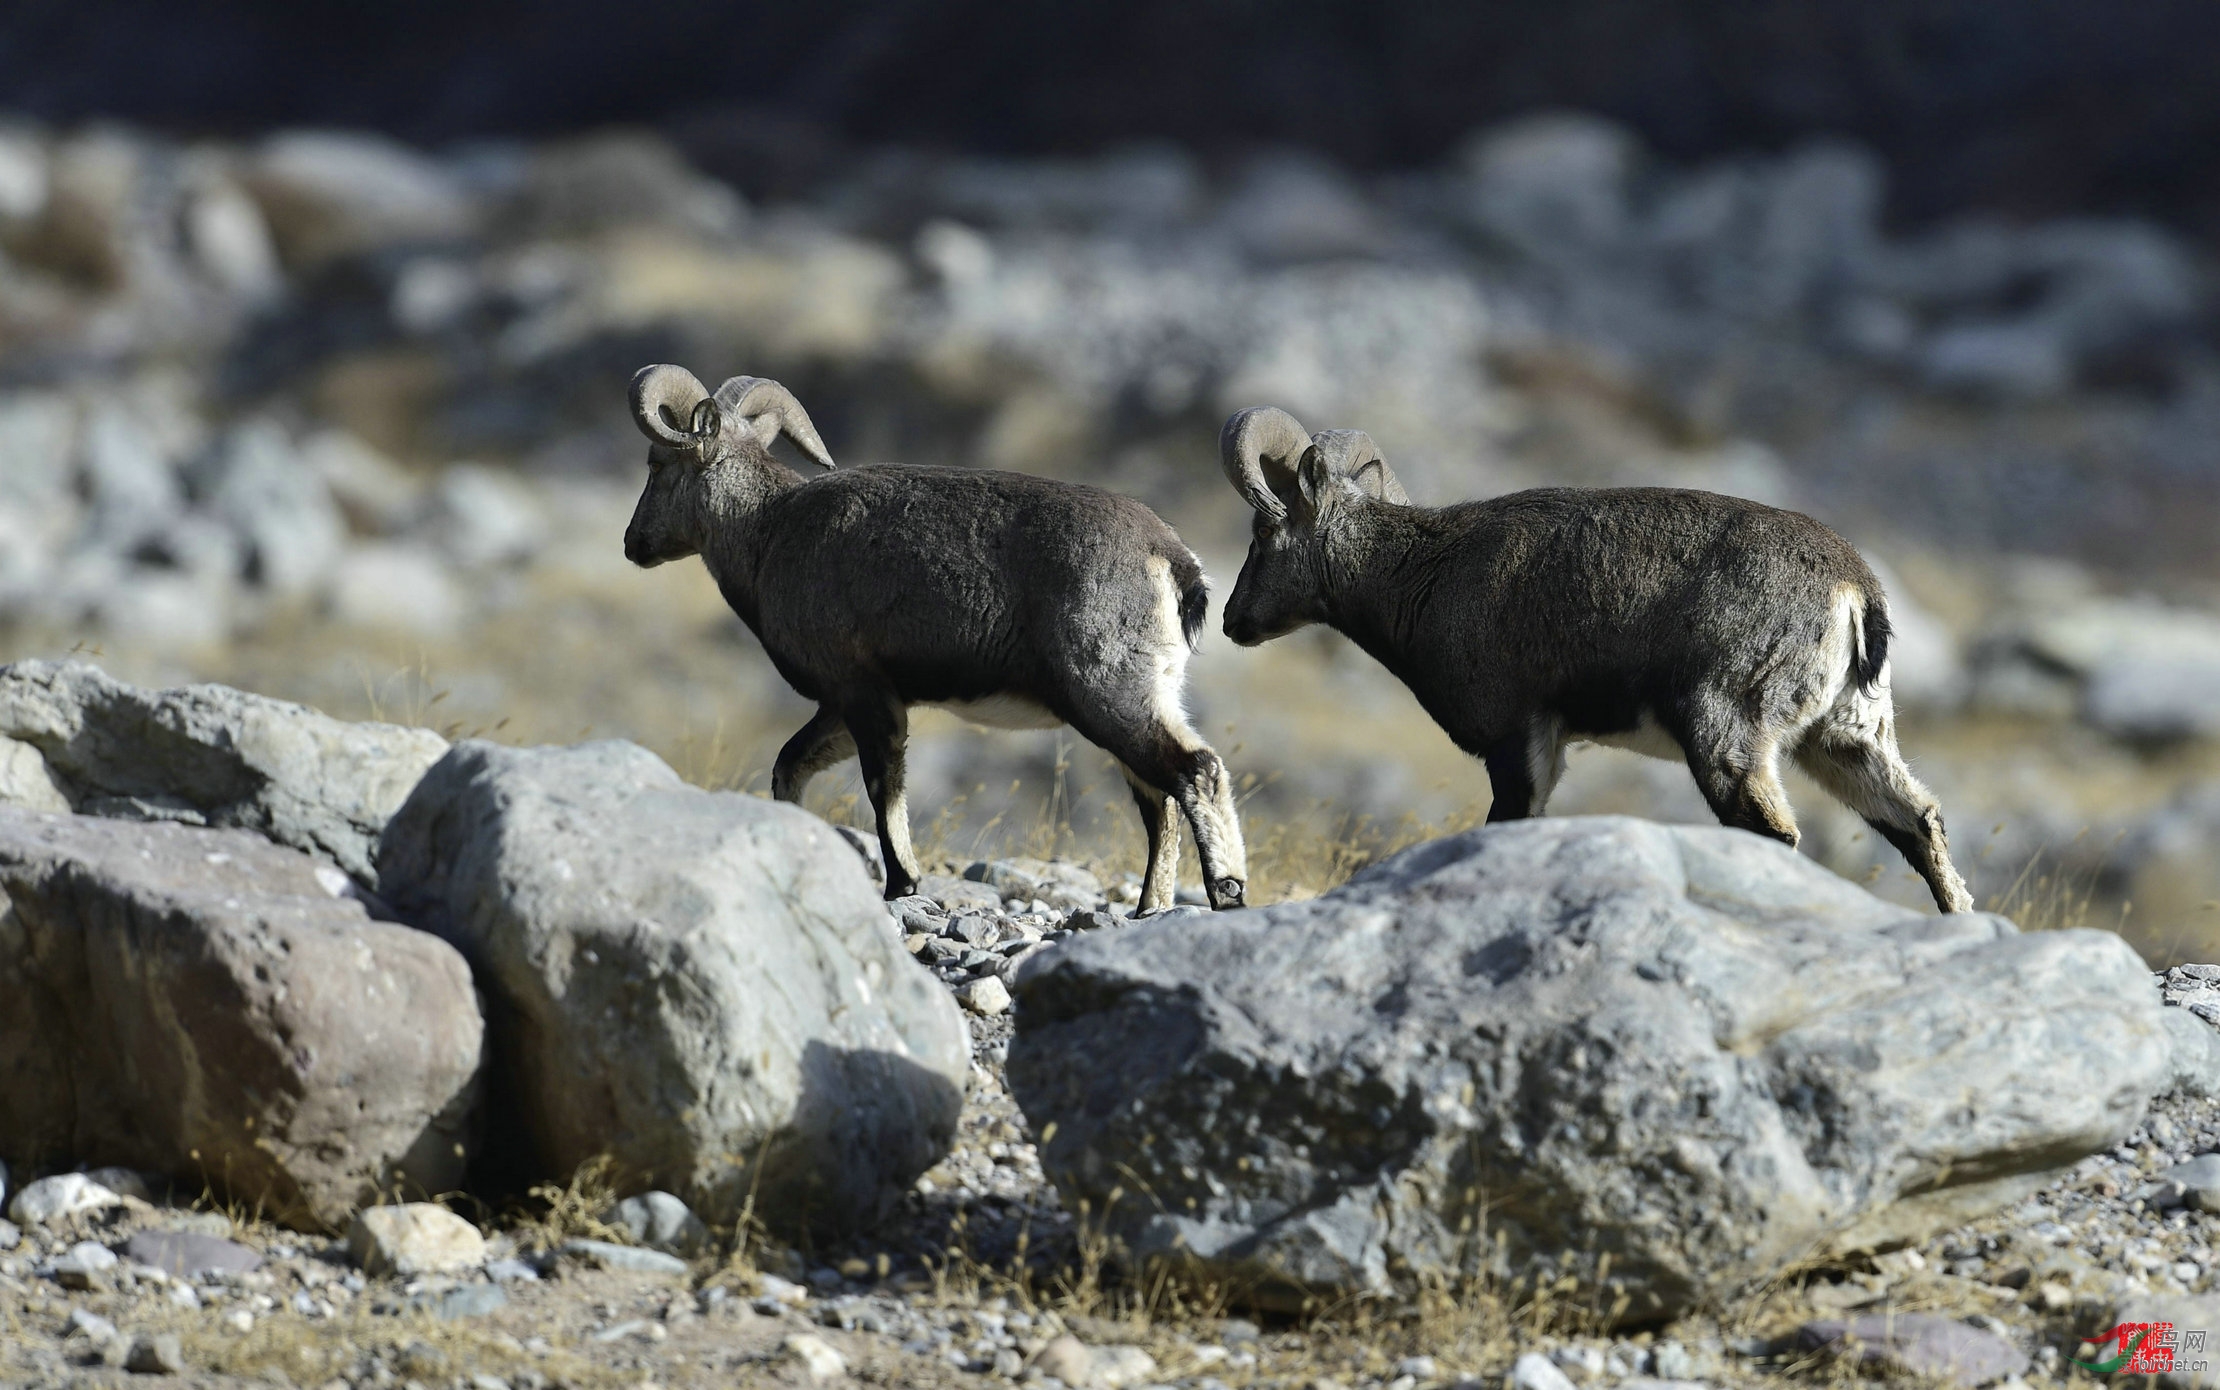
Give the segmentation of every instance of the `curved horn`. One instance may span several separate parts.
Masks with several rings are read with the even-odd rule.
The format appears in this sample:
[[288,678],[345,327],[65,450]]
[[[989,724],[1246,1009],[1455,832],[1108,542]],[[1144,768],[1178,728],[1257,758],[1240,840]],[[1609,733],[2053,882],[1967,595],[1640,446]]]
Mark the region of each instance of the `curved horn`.
[[782,432],[811,460],[827,470],[837,466],[801,405],[788,389],[772,379],[742,376],[729,379],[717,390],[715,399],[725,418],[745,421],[765,449]]
[[699,424],[700,406],[709,401],[709,392],[691,372],[673,364],[656,364],[642,368],[633,379],[630,389],[631,409],[637,426],[651,441],[675,448],[692,448],[702,442],[694,427]]
[[1399,505],[1409,505],[1408,494],[1388,466],[1382,452],[1368,434],[1360,430],[1335,430],[1318,433],[1315,441],[1333,476],[1348,477],[1373,498]]
[[1275,492],[1274,482],[1292,488],[1300,460],[1312,441],[1294,417],[1277,407],[1261,406],[1238,411],[1228,419],[1220,435],[1221,464],[1234,490],[1258,512],[1276,521],[1286,516],[1286,506]]

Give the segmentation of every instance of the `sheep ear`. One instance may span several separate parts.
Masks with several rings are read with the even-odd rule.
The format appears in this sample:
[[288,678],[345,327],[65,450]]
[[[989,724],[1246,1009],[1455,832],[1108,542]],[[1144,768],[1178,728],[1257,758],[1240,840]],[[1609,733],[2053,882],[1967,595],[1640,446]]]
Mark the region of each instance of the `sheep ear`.
[[1329,510],[1334,498],[1336,480],[1321,450],[1314,444],[1303,452],[1295,471],[1300,510],[1313,520]]

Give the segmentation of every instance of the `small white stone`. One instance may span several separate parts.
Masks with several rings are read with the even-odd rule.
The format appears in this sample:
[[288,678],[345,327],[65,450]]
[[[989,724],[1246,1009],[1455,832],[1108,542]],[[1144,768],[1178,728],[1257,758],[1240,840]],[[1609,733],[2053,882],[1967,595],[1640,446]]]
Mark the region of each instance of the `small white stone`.
[[1604,1357],[1601,1351],[1592,1347],[1568,1345],[1554,1350],[1550,1353],[1550,1360],[1570,1375],[1583,1379],[1592,1379],[1604,1370]]
[[982,1016],[1000,1015],[1009,1009],[1011,1001],[1007,988],[999,978],[991,975],[974,980],[957,991],[958,1001],[967,1009]]
[[810,1295],[804,1286],[772,1273],[758,1274],[759,1296],[786,1306],[801,1306],[807,1303]]
[[847,1374],[845,1359],[820,1337],[806,1333],[789,1334],[782,1342],[781,1349],[784,1356],[798,1364],[813,1383],[822,1384],[839,1379]]
[[1509,1379],[1510,1390],[1575,1390],[1571,1381],[1546,1355],[1531,1352],[1520,1356],[1514,1364]]
[[1094,1348],[1092,1359],[1095,1383],[1109,1390],[1117,1390],[1121,1387],[1139,1385],[1150,1380],[1156,1374],[1157,1366],[1152,1356],[1141,1347],[1121,1344]]
[[357,1214],[348,1234],[349,1251],[366,1273],[408,1276],[473,1269],[486,1263],[484,1238],[469,1222],[435,1203],[413,1203],[367,1208]]
[[74,1216],[122,1204],[121,1196],[82,1175],[73,1173],[44,1178],[26,1185],[16,1194],[9,1208],[10,1219],[23,1225],[45,1225]]
[[68,1335],[82,1338],[97,1345],[106,1343],[116,1338],[118,1331],[113,1323],[99,1315],[83,1309],[73,1309],[68,1318]]

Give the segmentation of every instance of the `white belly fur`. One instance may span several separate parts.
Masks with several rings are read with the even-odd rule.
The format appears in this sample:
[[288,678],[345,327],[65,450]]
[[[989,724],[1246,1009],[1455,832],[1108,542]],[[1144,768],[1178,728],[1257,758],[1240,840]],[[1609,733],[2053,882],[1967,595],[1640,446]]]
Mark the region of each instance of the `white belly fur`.
[[1684,762],[1687,755],[1680,744],[1657,723],[1649,711],[1644,710],[1636,727],[1632,730],[1606,734],[1578,734],[1571,736],[1575,741],[1616,748],[1665,761]]
[[1045,706],[1019,695],[999,694],[977,700],[929,702],[931,707],[942,709],[971,724],[987,728],[1018,730],[1054,729],[1064,722]]

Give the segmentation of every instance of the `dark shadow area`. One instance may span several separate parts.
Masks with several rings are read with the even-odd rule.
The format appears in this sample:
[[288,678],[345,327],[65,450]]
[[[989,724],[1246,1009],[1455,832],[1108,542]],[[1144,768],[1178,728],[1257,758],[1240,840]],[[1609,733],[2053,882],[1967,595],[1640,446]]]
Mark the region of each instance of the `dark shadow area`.
[[1258,143],[1304,144],[1365,168],[1431,163],[1477,126],[1543,107],[1581,107],[1626,123],[1675,161],[1785,146],[1821,133],[1873,145],[1898,172],[1895,214],[1915,222],[1974,207],[2032,216],[2073,209],[2154,214],[2209,233],[2220,219],[2220,85],[2207,80],[2220,46],[2220,10],[2189,0],[2123,6],[2090,0],[2004,6],[1985,0],[1770,0],[1731,4],[1624,0],[1514,0],[1481,6],[1241,1],[1023,5],[991,1],[841,0],[807,7],[677,0],[642,8],[597,0],[406,2],[363,8],[247,2],[183,8],[136,0],[93,6],[42,0],[14,9],[0,37],[0,101],[48,120],[119,118],[182,130],[243,134],[277,125],[370,126],[430,144],[493,134],[543,136],[607,123],[662,123],[680,132],[699,161],[762,195],[811,181],[863,141],[1015,154],[1070,154],[1151,138],[1220,148]]

